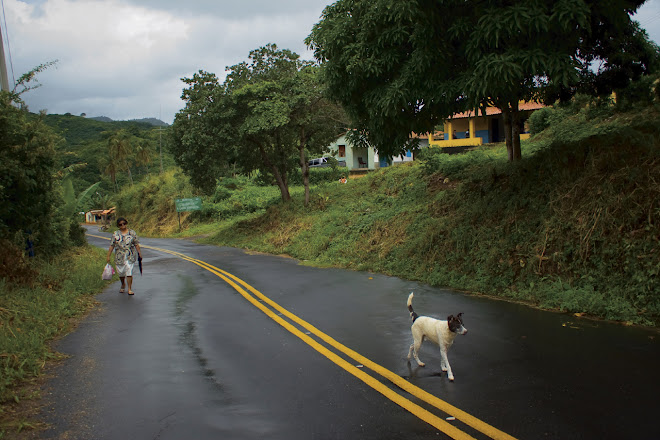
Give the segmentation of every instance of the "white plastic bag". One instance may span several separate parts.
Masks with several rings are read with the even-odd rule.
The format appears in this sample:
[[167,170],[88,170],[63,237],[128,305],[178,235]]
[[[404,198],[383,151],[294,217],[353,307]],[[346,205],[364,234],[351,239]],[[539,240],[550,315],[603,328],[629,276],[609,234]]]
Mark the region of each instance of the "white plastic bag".
[[110,264],[106,264],[102,274],[102,279],[105,280],[111,280],[114,273],[114,269]]

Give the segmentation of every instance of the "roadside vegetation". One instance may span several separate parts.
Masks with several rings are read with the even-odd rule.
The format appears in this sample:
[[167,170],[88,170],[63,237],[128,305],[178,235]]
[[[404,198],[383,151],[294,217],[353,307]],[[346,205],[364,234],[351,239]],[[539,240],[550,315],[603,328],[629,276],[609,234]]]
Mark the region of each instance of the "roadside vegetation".
[[[185,214],[183,233],[179,233],[172,201],[164,194],[194,194],[182,176],[149,181],[118,198],[121,211],[138,219],[142,233],[196,237],[200,241],[295,257],[308,264],[378,272],[447,287],[519,301],[538,307],[645,325],[658,325],[660,316],[660,226],[660,114],[656,105],[627,107],[624,100],[618,106],[576,99],[570,106],[550,108],[537,113],[530,122],[536,133],[532,140],[523,142],[524,159],[511,164],[504,144],[487,145],[461,155],[448,155],[437,149],[426,150],[415,163],[385,168],[344,184],[329,178],[314,185],[309,205],[305,207],[302,186],[292,186],[292,202],[282,202],[276,186],[260,186],[258,176],[220,179],[214,195],[203,197],[203,211]],[[161,226],[153,221],[166,205],[170,211]],[[331,169],[312,169],[321,173],[332,173]]]
[[95,304],[95,295],[107,284],[100,276],[105,260],[105,250],[90,246],[83,246],[72,249],[52,260],[42,259],[27,261],[20,251],[11,250],[14,268],[12,277],[4,277],[0,282],[0,438],[9,433],[34,428],[40,424],[31,418],[30,401],[40,397],[38,384],[48,361],[61,359],[62,355],[50,348],[52,340],[70,332],[79,318]]
[[[70,330],[73,319],[82,315],[93,302],[93,295],[101,290],[103,284],[99,276],[105,259],[102,251],[86,245],[83,231],[75,217],[77,203],[86,198],[90,191],[81,191],[76,198],[70,177],[71,168],[62,166],[61,157],[56,148],[61,139],[44,122],[44,115],[34,115],[27,112],[19,93],[1,91],[0,96],[0,208],[0,332],[0,438],[35,425],[26,409],[39,392],[37,381],[42,376],[46,362],[59,357],[49,346],[52,340]],[[28,90],[35,74],[49,66],[43,65],[22,76],[18,83]]]
[[[198,241],[291,256],[312,265],[378,272],[444,287],[513,300],[538,307],[651,326],[660,326],[660,78],[660,50],[629,16],[643,1],[601,7],[596,1],[554,3],[518,1],[492,9],[444,2],[454,12],[431,15],[411,3],[339,1],[328,7],[307,40],[317,61],[302,61],[297,54],[270,44],[250,52],[248,61],[229,67],[224,84],[204,70],[184,80],[184,107],[166,130],[138,122],[103,122],[70,115],[30,114],[20,96],[34,87],[35,75],[55,63],[43,64],[19,78],[17,92],[0,92],[0,357],[0,438],[36,425],[19,411],[20,403],[38,395],[34,386],[48,361],[60,357],[48,343],[69,331],[104,285],[99,276],[106,252],[86,246],[80,212],[115,207],[142,236],[195,237]],[[381,169],[342,185],[336,160],[329,168],[309,168],[309,159],[327,153],[327,145],[346,130],[352,144],[377,148],[381,157],[395,156],[417,146],[408,134],[429,132],[454,113],[497,106],[502,112],[506,142],[451,156],[436,148],[421,151],[414,163]],[[520,101],[534,99],[557,105],[535,112],[529,121],[533,139],[520,143]],[[173,199],[202,196],[203,210],[177,214]],[[617,103],[608,100],[616,91]]]

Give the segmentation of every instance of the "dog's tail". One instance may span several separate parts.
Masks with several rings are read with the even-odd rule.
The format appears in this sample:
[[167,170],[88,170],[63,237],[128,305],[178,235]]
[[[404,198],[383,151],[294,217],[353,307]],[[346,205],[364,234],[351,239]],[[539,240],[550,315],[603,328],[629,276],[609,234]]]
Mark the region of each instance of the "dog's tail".
[[410,313],[411,318],[414,323],[417,318],[418,318],[418,314],[415,312],[414,311],[412,307],[412,300],[414,296],[414,294],[415,293],[411,292],[408,298],[407,302],[407,306]]

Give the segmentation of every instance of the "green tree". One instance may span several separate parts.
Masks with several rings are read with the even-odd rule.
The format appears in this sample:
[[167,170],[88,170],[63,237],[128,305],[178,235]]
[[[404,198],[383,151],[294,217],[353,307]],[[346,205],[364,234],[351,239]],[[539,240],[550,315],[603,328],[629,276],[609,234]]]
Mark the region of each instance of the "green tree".
[[[567,98],[584,82],[588,68],[596,60],[613,61],[617,51],[600,49],[603,40],[637,41],[641,34],[632,32],[634,25],[629,17],[644,1],[611,0],[606,2],[591,0],[516,0],[505,2],[494,0],[443,0],[432,2],[412,0],[376,0],[368,2],[340,0],[326,8],[306,41],[320,62],[332,97],[344,105],[356,128],[384,155],[397,155],[406,147],[412,132],[429,132],[443,120],[460,111],[494,105],[502,110],[506,127],[505,134],[510,161],[520,158],[518,101],[527,99],[561,95]],[[629,67],[644,60],[638,53],[628,52],[628,57],[620,65]]]
[[136,143],[135,150],[135,155],[136,165],[145,167],[147,171],[147,174],[149,174],[149,170],[148,165],[152,162],[153,158],[153,145],[150,140],[145,139],[141,139]]
[[38,254],[55,254],[65,245],[68,225],[66,220],[58,209],[62,205],[56,176],[58,167],[55,146],[59,139],[43,122],[43,114],[38,119],[30,116],[18,94],[2,91],[0,95],[0,238],[16,241],[18,237],[32,236]]
[[112,134],[108,140],[108,149],[110,162],[115,164],[116,169],[114,174],[116,175],[116,170],[126,169],[131,186],[134,184],[133,180],[129,160],[133,152],[133,145],[130,133],[126,130],[122,129]]
[[110,158],[105,161],[105,165],[103,168],[103,174],[107,176],[111,179],[113,188],[114,191],[118,191],[117,175],[118,171],[117,163]]
[[307,154],[321,152],[346,126],[341,108],[325,99],[324,90],[318,78],[317,66],[308,61],[301,61],[298,55],[288,50],[280,50],[273,44],[250,51],[249,60],[230,67],[225,82],[220,86],[214,74],[201,71],[192,78],[183,80],[190,86],[182,94],[187,106],[176,116],[171,132],[170,148],[178,163],[190,177],[193,184],[209,192],[215,188],[215,180],[234,165],[243,173],[258,170],[277,184],[283,200],[289,200],[288,175],[298,164],[306,177],[306,201],[309,200],[309,177]]
[[222,135],[226,135],[224,142],[235,145],[240,154],[236,158],[238,164],[245,173],[257,169],[274,180],[281,193],[282,200],[287,201],[291,199],[288,188],[288,170],[295,164],[296,138],[289,126],[291,102],[286,88],[289,84],[287,79],[294,77],[297,71],[303,66],[298,55],[288,50],[278,50],[274,44],[250,51],[249,62],[243,62],[228,68],[228,75],[221,91],[222,97],[215,109],[221,120],[229,126],[235,127],[235,131],[223,130]]
[[208,110],[213,102],[213,96],[219,86],[219,82],[215,74],[201,70],[189,78],[181,78],[187,87],[183,89],[181,99],[186,103],[185,107],[176,114],[174,122],[166,137],[166,147],[174,157],[175,163],[180,166],[189,177],[191,184],[207,193],[212,193],[216,186],[216,179],[224,175],[225,164],[232,162],[231,146],[219,142],[217,132],[222,127],[218,124],[212,124],[213,113]]
[[320,80],[320,71],[318,66],[306,66],[289,80],[290,84],[286,88],[291,91],[289,117],[289,126],[297,135],[297,144],[299,163],[301,169],[305,191],[305,206],[309,203],[310,198],[309,177],[309,157],[308,152],[314,153],[321,152],[323,147],[327,146],[341,134],[347,130],[348,120],[342,108],[327,99],[327,94]]

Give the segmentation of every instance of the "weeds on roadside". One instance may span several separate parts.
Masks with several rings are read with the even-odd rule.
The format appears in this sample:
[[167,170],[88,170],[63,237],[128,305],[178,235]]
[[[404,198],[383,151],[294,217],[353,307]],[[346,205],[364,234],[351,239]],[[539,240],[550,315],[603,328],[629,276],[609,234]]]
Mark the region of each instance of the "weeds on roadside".
[[[207,242],[293,256],[310,264],[375,271],[433,284],[527,301],[543,307],[645,324],[657,322],[660,316],[660,264],[660,196],[660,115],[655,105],[622,113],[607,103],[597,104],[576,102],[571,106],[540,111],[536,136],[523,143],[523,160],[509,164],[503,144],[486,145],[461,155],[448,155],[437,149],[426,150],[414,163],[389,167],[343,184],[328,182],[315,186],[309,206],[302,205],[302,187],[291,187],[293,201],[282,204],[277,188],[258,186],[253,178],[241,177],[219,182],[215,195],[205,198],[203,211],[181,216],[188,235],[205,234]],[[176,226],[173,203],[149,184],[125,196],[140,201],[133,205],[147,208],[139,216],[157,232],[157,221]],[[192,188],[172,175],[155,182],[169,187],[164,193],[172,199],[176,187],[181,195],[192,194]],[[159,204],[168,203],[167,216]]]
[[449,155],[430,149],[417,164],[389,167],[343,186],[329,184],[317,190],[316,197],[323,201],[304,209],[299,197],[289,204],[274,203],[264,214],[226,228],[219,224],[214,243],[285,254],[323,266],[335,266],[386,273],[433,284],[523,300],[547,308],[586,313],[612,319],[652,325],[660,316],[660,299],[654,292],[660,291],[660,202],[660,147],[660,116],[654,108],[619,115],[608,109],[562,110],[562,117],[530,141],[523,142],[523,161],[509,164],[503,145],[488,145],[462,155]]
[[[17,403],[26,398],[30,398],[22,384],[40,376],[47,361],[58,358],[58,354],[52,351],[49,345],[50,341],[68,331],[71,326],[71,319],[80,316],[94,303],[94,294],[98,293],[105,285],[100,276],[105,260],[105,252],[95,247],[84,246],[77,248],[73,248],[52,261],[38,260],[34,264],[35,279],[31,286],[0,280],[0,431],[16,428],[13,420],[3,420],[3,412],[12,402]],[[25,421],[21,425],[22,429],[29,427],[29,422]]]

